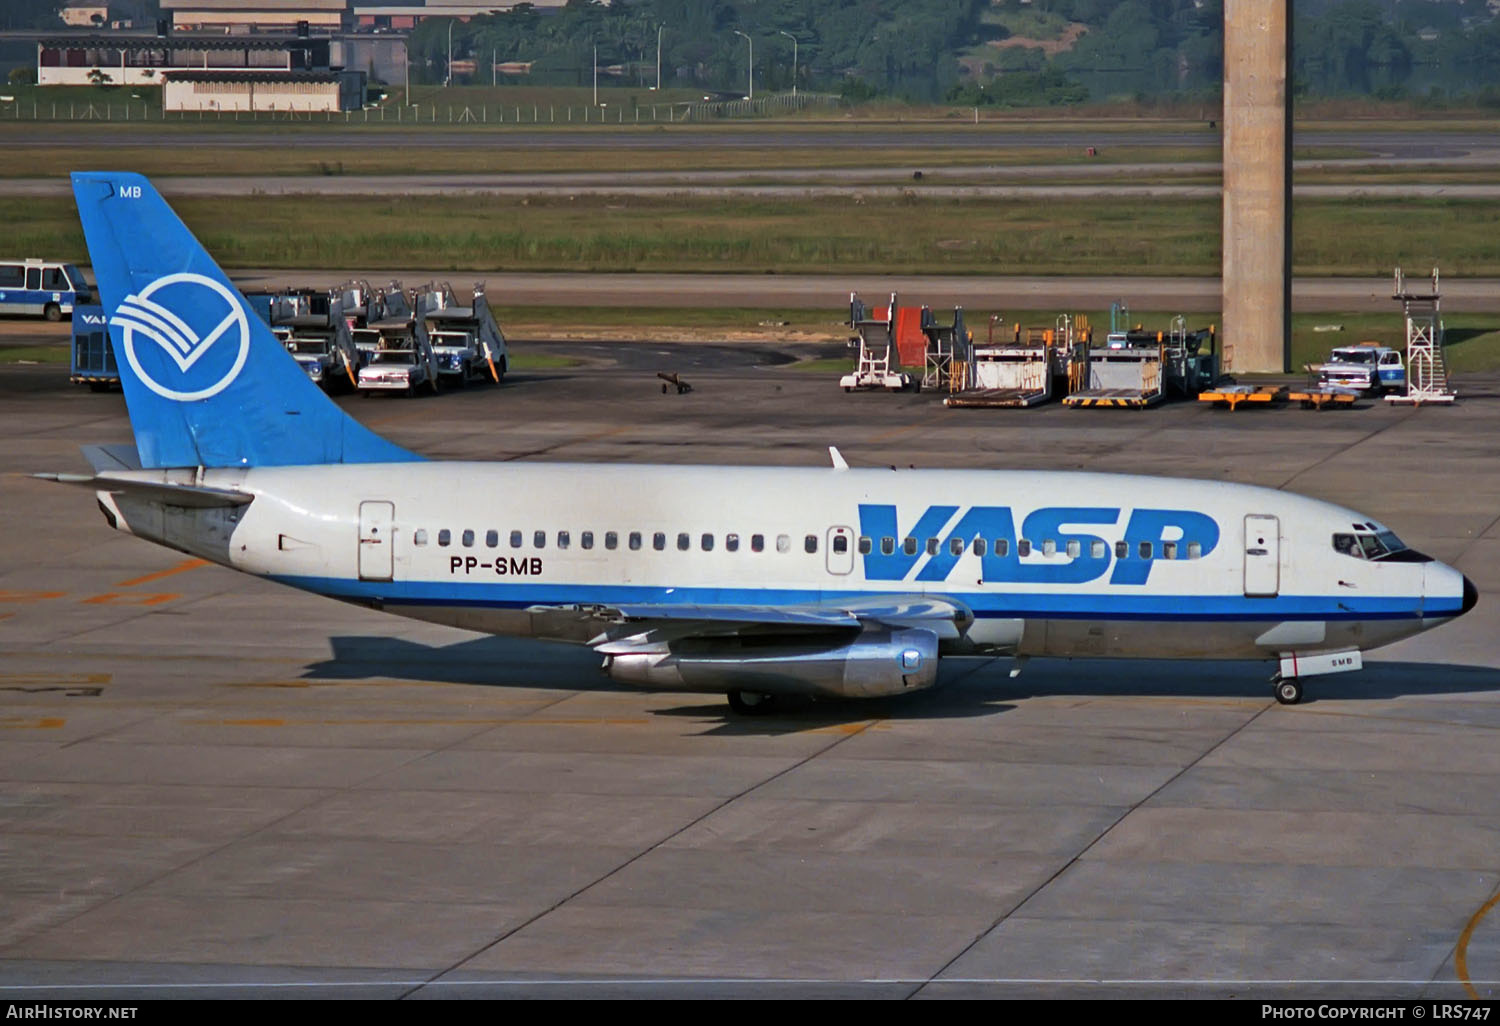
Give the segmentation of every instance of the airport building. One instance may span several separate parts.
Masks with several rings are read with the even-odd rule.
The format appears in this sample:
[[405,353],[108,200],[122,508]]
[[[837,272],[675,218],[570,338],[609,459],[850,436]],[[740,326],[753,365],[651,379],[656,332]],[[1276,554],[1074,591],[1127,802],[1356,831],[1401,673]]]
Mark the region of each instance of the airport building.
[[[328,32],[340,31],[409,30],[427,18],[467,18],[512,9],[522,0],[408,0],[362,3],[352,0],[161,0],[162,15],[171,19],[172,28],[185,31],[215,31],[229,33],[292,31],[298,21],[305,21],[316,30]],[[561,8],[567,0],[528,0],[536,9]]]
[[[356,30],[384,30],[403,31],[413,29],[421,20],[437,17],[465,20],[475,16],[507,11],[516,6],[522,0],[436,0],[426,4],[419,2],[397,2],[351,3],[352,25]],[[562,8],[568,0],[530,0],[531,5],[539,10]]]
[[319,32],[337,32],[343,28],[344,17],[349,5],[348,0],[159,0],[162,16],[170,19],[172,28],[179,31],[228,33],[283,33],[293,31],[302,21]]
[[163,85],[164,110],[178,112],[194,111],[329,112],[361,109],[366,81],[363,72],[341,70],[265,73],[247,71],[176,70],[165,73]]
[[109,21],[107,3],[71,3],[63,7],[58,13],[64,25],[85,28],[107,25]]
[[38,84],[43,85],[74,85],[161,86],[165,111],[232,110],[257,111],[333,111],[359,109],[363,102],[366,75],[361,71],[346,70],[333,63],[337,43],[329,38],[300,33],[292,36],[203,34],[134,35],[116,33],[59,35],[38,40]]

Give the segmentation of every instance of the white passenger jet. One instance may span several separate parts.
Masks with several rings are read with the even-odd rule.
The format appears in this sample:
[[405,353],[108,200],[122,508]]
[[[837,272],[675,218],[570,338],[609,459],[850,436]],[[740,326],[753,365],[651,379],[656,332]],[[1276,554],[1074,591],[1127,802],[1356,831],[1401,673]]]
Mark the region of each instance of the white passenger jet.
[[943,655],[975,655],[1278,660],[1273,693],[1284,704],[1300,700],[1304,676],[1359,669],[1362,652],[1443,623],[1473,608],[1478,593],[1460,572],[1405,547],[1390,529],[1364,513],[1270,489],[1226,483],[1084,473],[851,469],[834,449],[829,469],[428,461],[375,435],[344,414],[305,375],[145,178],[127,173],[76,173],[75,194],[123,382],[136,445],[88,448],[95,475],[46,475],[94,489],[110,526],[244,572],[363,606],[476,631],[582,643],[595,649],[614,680],[651,689],[726,693],[736,711],[765,710],[780,696],[885,696],[931,687]]

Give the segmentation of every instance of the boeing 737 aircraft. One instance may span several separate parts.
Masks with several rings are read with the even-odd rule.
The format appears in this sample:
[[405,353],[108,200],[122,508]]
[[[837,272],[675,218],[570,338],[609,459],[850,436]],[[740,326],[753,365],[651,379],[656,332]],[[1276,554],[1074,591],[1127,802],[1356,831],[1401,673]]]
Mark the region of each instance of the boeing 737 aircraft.
[[332,598],[468,630],[582,643],[597,651],[614,680],[651,689],[726,693],[736,711],[765,710],[781,695],[884,696],[932,687],[944,654],[1276,660],[1275,698],[1294,704],[1306,676],[1359,669],[1362,652],[1447,622],[1473,607],[1477,591],[1458,571],[1405,547],[1389,528],[1364,513],[1270,489],[1226,483],[1084,473],[851,469],[834,449],[829,469],[432,462],[380,438],[345,415],[304,374],[146,179],[127,173],[76,173],[74,191],[118,361],[136,445],[89,448],[94,476],[45,475],[93,489],[109,525],[183,552]]

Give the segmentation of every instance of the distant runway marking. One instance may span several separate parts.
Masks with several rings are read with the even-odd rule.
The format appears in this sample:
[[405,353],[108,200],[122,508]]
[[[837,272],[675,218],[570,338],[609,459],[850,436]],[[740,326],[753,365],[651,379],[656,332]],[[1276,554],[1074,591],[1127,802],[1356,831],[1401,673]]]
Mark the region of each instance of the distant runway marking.
[[19,717],[0,717],[0,729],[57,729],[63,727],[67,721],[63,718],[53,717],[46,717],[38,719],[31,719]]
[[169,568],[125,581],[118,582],[113,586],[123,588],[132,587],[205,566],[211,565],[209,560],[194,558],[175,565]]
[[177,599],[181,597],[181,593],[106,593],[81,600],[85,604],[92,604],[122,606],[144,606],[157,605]]
[[30,604],[64,596],[66,592],[56,591],[0,591],[0,602],[24,604]]
[[1455,952],[1455,967],[1457,977],[1471,999],[1480,1001],[1480,995],[1472,984],[1469,976],[1467,960],[1468,945],[1477,927],[1500,900],[1500,893],[1496,893],[1471,917],[1460,936]]

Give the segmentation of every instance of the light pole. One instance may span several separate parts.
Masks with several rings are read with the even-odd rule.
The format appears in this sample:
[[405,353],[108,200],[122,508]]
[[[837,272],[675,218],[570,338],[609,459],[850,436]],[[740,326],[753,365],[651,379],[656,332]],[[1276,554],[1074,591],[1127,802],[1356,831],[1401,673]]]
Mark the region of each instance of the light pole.
[[779,30],[781,34],[793,40],[794,48],[793,73],[792,77],[793,81],[793,96],[797,96],[797,48],[798,44],[795,36],[784,30]]
[[598,74],[597,45],[594,45],[593,50],[593,105],[598,107]]
[[448,52],[447,71],[444,86],[445,88],[449,86],[451,82],[452,68],[452,57],[453,53],[452,46],[453,19],[450,19],[448,29]]
[[748,94],[747,99],[753,100],[753,39],[745,33],[739,30],[733,30],[735,34],[744,37],[749,45],[749,65],[747,70],[748,88]]
[[664,24],[658,26],[658,41],[656,63],[656,91],[660,92],[661,86],[661,68],[662,46],[662,35],[664,28]]

